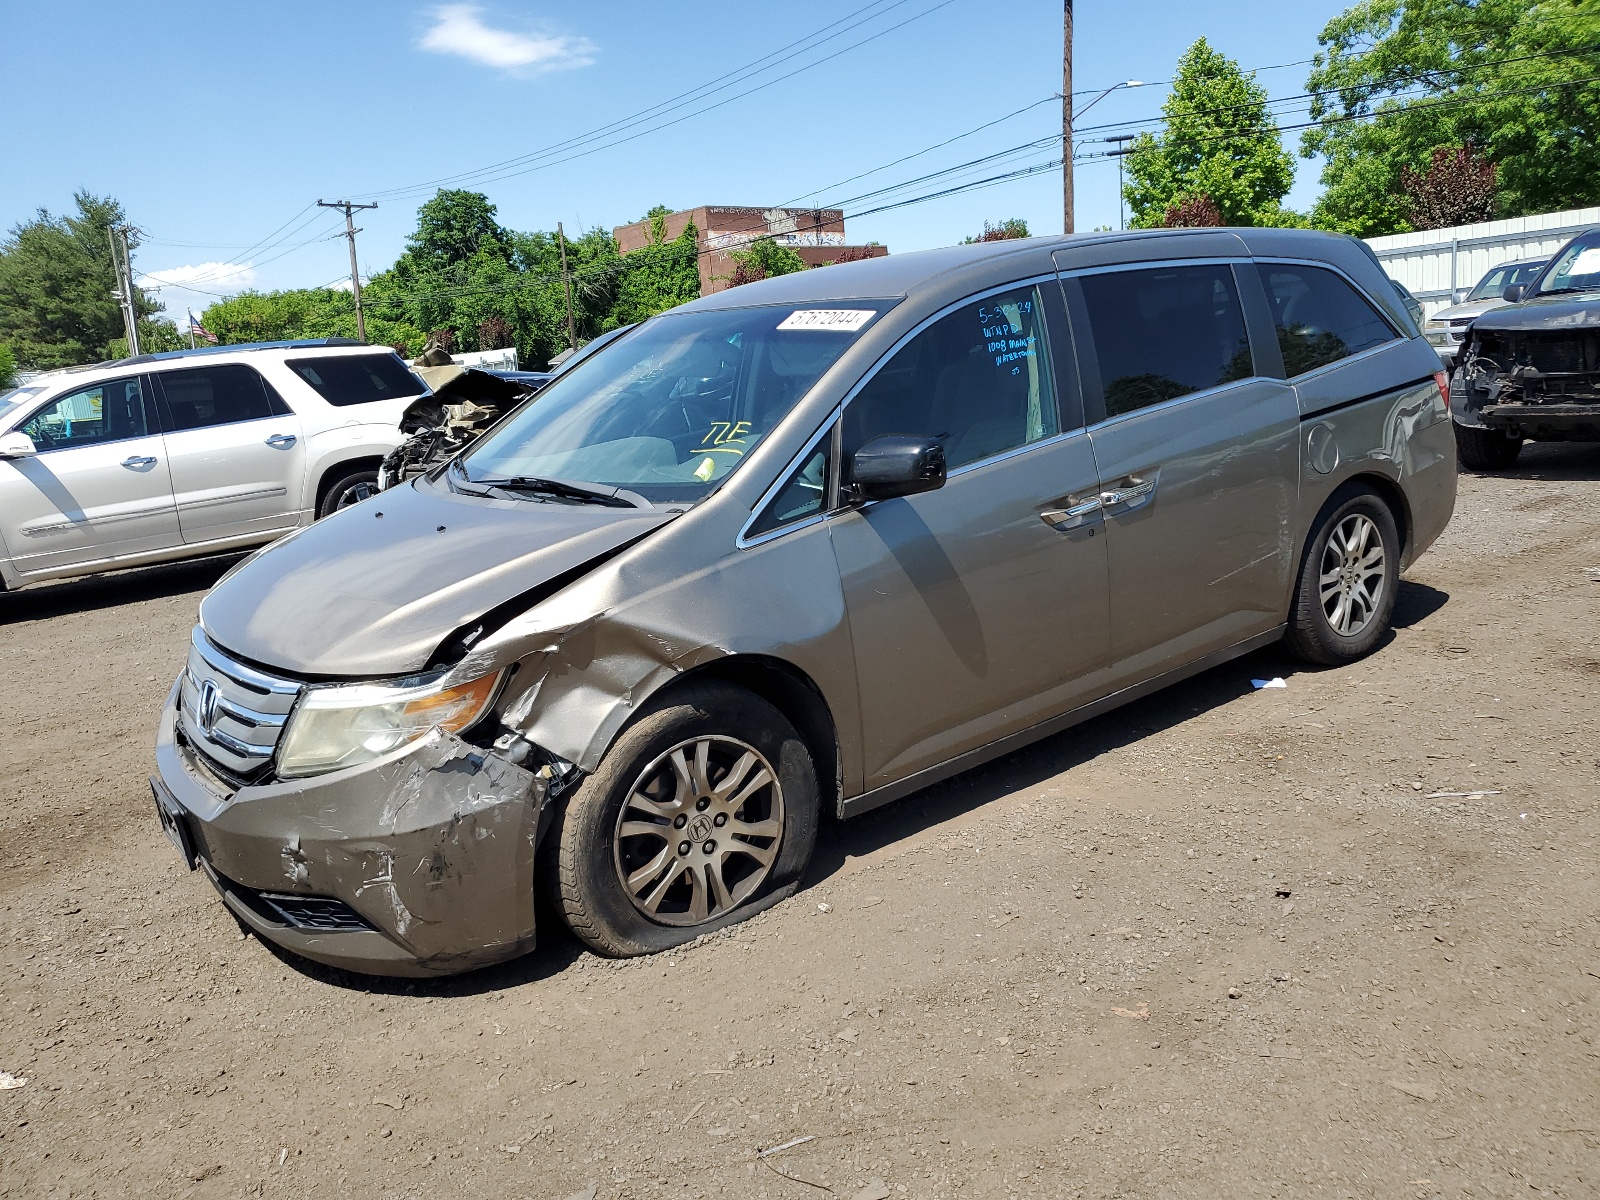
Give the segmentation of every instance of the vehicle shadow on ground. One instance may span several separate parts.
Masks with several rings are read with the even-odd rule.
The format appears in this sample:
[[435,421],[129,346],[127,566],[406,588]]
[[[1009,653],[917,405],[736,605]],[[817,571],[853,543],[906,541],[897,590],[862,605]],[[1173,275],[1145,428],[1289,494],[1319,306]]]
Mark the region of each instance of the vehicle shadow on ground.
[[[801,894],[834,875],[852,858],[861,857],[1043,781],[1109,752],[1253,693],[1252,679],[1283,678],[1292,688],[1295,675],[1318,670],[1289,656],[1280,646],[1273,646],[1227,663],[1120,708],[848,822],[825,821],[810,867],[800,889]],[[323,966],[264,943],[287,967],[330,986],[380,995],[468,996],[512,989],[560,974],[589,952],[541,897],[537,908],[539,947],[519,959],[456,976],[422,979],[372,977]],[[1450,596],[1429,586],[1401,580],[1391,624],[1398,629],[1409,628],[1445,606]],[[1394,636],[1391,632],[1376,650],[1378,654]]]
[[[1273,646],[1224,664],[1079,725],[848,822],[826,822],[802,889],[816,886],[841,869],[849,859],[864,856],[1016,792],[1032,787],[1108,752],[1180,725],[1198,714],[1224,706],[1254,691],[1252,679],[1282,678],[1292,689],[1295,675],[1322,670],[1293,658],[1280,646]],[[1410,628],[1448,603],[1448,594],[1426,585],[1401,580],[1392,622],[1396,629]],[[1395,636],[1391,631],[1374,651],[1379,654]]]
[[14,592],[0,593],[0,625],[47,619],[208,590],[242,555],[236,553],[124,571],[51,584],[38,585]]
[[1532,442],[1525,444],[1516,465],[1506,470],[1473,472],[1485,476],[1541,481],[1587,481],[1600,480],[1600,443]]

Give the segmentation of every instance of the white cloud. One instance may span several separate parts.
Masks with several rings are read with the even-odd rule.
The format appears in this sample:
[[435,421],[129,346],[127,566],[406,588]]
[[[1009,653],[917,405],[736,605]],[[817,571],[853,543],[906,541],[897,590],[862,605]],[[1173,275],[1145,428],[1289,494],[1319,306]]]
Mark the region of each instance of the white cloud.
[[201,288],[207,291],[222,293],[236,292],[251,287],[257,278],[252,263],[208,262],[140,273],[139,286],[147,290],[162,290],[169,289],[185,291]]
[[218,295],[228,295],[256,286],[258,274],[251,263],[207,262],[138,273],[137,284],[163,305],[165,319],[174,321],[182,328],[186,328],[186,311],[191,309],[198,314],[216,300]]
[[423,36],[419,44],[422,49],[445,54],[454,54],[484,65],[505,70],[527,70],[536,72],[583,67],[594,62],[596,47],[588,38],[518,32],[488,27],[480,18],[481,8],[475,4],[458,3],[444,5],[434,10],[435,23]]

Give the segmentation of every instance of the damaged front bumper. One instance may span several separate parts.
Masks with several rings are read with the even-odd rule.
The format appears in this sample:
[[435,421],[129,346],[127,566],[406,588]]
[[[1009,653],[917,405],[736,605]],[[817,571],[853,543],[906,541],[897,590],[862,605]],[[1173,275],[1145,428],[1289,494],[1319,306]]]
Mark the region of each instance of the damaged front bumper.
[[158,774],[151,779],[164,824],[194,865],[205,870],[236,917],[258,935],[292,952],[328,965],[372,974],[420,976],[450,974],[516,957],[535,945],[533,878],[535,851],[547,783],[542,776],[438,729],[373,763],[306,779],[245,786],[226,794],[193,762],[177,734],[175,686],[160,720],[156,749]]
[[1600,441],[1600,331],[1590,327],[1523,329],[1474,328],[1460,357],[1451,388],[1450,403],[1453,419],[1460,425],[1490,429],[1517,439]]

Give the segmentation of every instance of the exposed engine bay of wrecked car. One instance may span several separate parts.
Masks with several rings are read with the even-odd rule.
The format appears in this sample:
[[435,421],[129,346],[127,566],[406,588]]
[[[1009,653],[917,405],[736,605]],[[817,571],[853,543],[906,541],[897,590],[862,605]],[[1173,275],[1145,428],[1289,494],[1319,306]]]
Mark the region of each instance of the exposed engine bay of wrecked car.
[[1486,426],[1516,436],[1544,439],[1600,439],[1600,309],[1598,305],[1592,325],[1578,327],[1536,328],[1474,328],[1463,351],[1460,376],[1466,410]]
[[408,439],[384,458],[379,475],[379,489],[388,489],[432,469],[478,439],[506,413],[538,392],[549,377],[510,378],[477,369],[423,364],[416,369],[433,390],[408,405],[399,426]]
[[[1452,412],[1459,424],[1488,429],[1512,439],[1600,440],[1600,230],[1591,230],[1571,240],[1529,286],[1518,302],[1484,313],[1474,321],[1458,359],[1459,369],[1452,392]],[[1521,289],[1510,289],[1507,300],[1518,301]]]

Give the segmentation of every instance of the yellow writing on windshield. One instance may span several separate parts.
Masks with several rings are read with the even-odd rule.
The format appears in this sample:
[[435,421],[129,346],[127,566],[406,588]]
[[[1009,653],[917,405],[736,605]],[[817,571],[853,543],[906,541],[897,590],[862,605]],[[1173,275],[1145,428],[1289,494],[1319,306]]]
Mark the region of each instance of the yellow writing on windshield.
[[750,432],[752,424],[748,421],[730,422],[712,422],[710,430],[702,440],[701,449],[708,453],[721,453],[739,455],[743,453],[746,434]]

